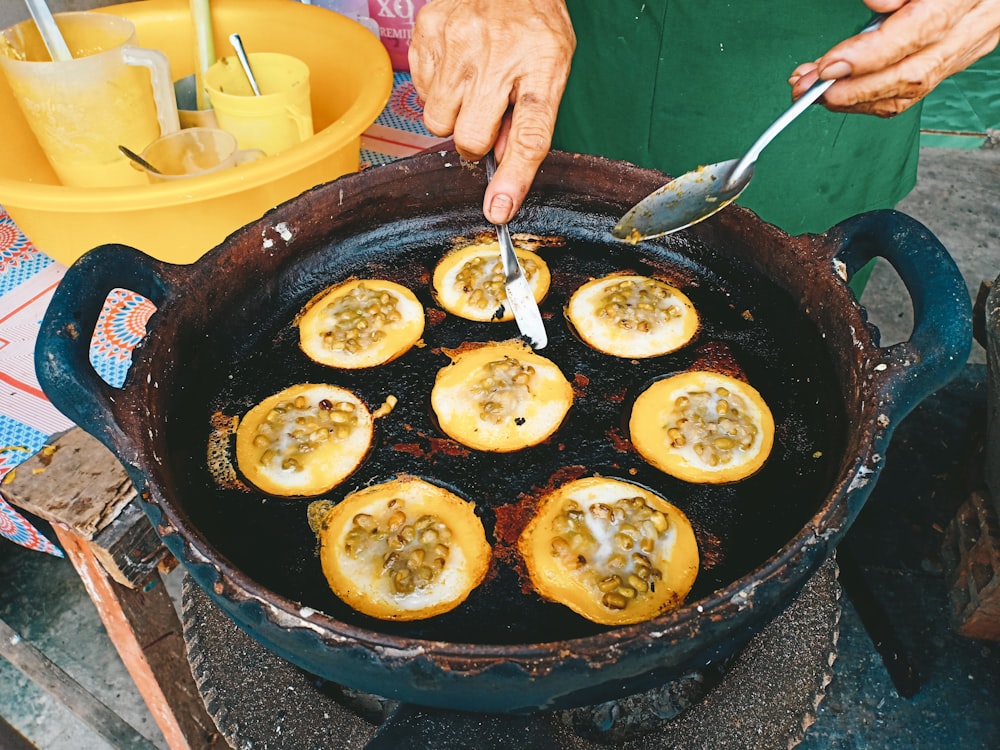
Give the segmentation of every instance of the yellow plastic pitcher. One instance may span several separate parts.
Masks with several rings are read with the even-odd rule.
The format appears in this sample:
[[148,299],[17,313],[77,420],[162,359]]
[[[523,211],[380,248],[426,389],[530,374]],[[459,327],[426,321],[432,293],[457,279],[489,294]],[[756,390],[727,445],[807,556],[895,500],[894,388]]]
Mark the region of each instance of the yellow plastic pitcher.
[[300,59],[286,54],[268,52],[248,53],[249,62],[261,92],[260,96],[255,95],[237,57],[224,57],[211,66],[205,75],[205,83],[219,126],[235,135],[241,149],[259,149],[270,155],[278,154],[314,135],[310,98],[309,66]]
[[161,135],[180,129],[168,58],[161,52],[134,46],[135,28],[129,20],[104,13],[78,12],[55,14],[55,20],[75,59],[52,62],[35,22],[25,21],[0,32],[0,62],[19,106],[47,158],[63,185],[83,187],[104,187],[146,184],[146,177],[132,168],[117,146],[123,145],[138,153]]

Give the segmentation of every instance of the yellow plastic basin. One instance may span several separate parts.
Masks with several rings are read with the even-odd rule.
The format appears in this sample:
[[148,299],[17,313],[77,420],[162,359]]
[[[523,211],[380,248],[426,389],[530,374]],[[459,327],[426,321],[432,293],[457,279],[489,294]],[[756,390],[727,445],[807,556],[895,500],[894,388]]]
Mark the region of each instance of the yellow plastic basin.
[[[0,142],[5,146],[0,164],[0,202],[37,248],[67,265],[95,246],[111,242],[131,245],[159,259],[175,263],[192,263],[234,231],[263,215],[266,211],[316,185],[359,169],[361,133],[373,123],[388,101],[392,88],[392,71],[387,52],[377,38],[359,24],[324,9],[286,0],[211,0],[216,55],[230,55],[229,33],[238,32],[249,52],[283,52],[297,56],[310,66],[314,136],[282,153],[229,170],[187,180],[121,188],[80,188],[60,185],[17,106],[5,77],[0,73]],[[189,0],[144,0],[100,9],[129,19],[135,24],[139,45],[162,50],[169,57],[175,81],[195,72],[195,42]]]

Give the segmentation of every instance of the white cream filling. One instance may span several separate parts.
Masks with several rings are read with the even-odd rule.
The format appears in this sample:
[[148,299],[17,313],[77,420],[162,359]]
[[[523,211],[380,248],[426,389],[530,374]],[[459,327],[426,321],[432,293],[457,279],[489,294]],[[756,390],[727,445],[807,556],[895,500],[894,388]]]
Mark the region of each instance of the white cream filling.
[[[619,523],[611,523],[600,519],[590,512],[591,507],[599,503],[611,505],[620,500],[633,497],[640,496],[639,492],[627,488],[616,482],[608,481],[575,490],[566,496],[580,505],[589,532],[597,543],[597,549],[591,553],[593,559],[588,559],[588,566],[578,570],[576,574],[582,578],[593,577],[587,570],[594,567],[604,569],[608,567],[608,560],[614,555],[622,555],[622,550],[614,543],[614,537],[619,531]],[[655,538],[653,549],[648,553],[644,553],[652,562],[654,566],[670,561],[677,536],[676,528],[672,523],[666,530]],[[631,559],[631,555],[626,555],[628,561],[621,574],[627,576],[635,571],[635,561]]]
[[[723,400],[727,401],[731,410],[735,407],[741,414],[739,420],[757,425],[762,424],[762,416],[758,407],[751,401],[730,390],[726,396],[721,396],[715,392],[717,387],[728,387],[730,383],[709,378],[703,382],[707,393],[706,406],[698,411],[702,419],[707,424],[718,425],[720,415],[718,411],[718,403]],[[686,439],[685,445],[673,446],[665,430],[674,425],[683,412],[673,405],[679,397],[689,398],[690,388],[678,388],[670,393],[666,401],[667,406],[660,411],[659,418],[665,429],[663,434],[665,442],[671,452],[678,454],[690,465],[705,468],[713,468],[695,452],[697,437],[690,423],[680,428]],[[739,465],[759,455],[763,434],[763,430],[757,430],[749,447],[745,448],[738,445],[728,452],[733,456],[728,465]],[[732,437],[738,440],[735,435],[721,429],[708,439],[719,437]]]
[[[259,468],[262,474],[284,487],[296,488],[309,486],[331,475],[342,476],[350,473],[367,450],[371,437],[371,420],[364,405],[347,391],[331,389],[318,385],[296,394],[307,397],[308,405],[302,409],[295,408],[290,402],[287,411],[277,421],[277,429],[265,433],[272,441],[271,449],[277,454],[271,462]],[[281,467],[285,454],[294,450],[299,441],[290,434],[298,427],[295,420],[302,416],[311,417],[325,398],[333,403],[344,402],[354,403],[356,408],[353,413],[357,421],[347,438],[339,439],[332,433],[327,441],[310,452],[296,457],[302,467],[298,470]]]
[[[491,245],[486,245],[482,251],[471,255],[463,262],[456,264],[443,275],[438,293],[441,303],[446,309],[469,319],[481,321],[488,321],[492,319],[500,305],[506,303],[506,295],[502,289],[498,297],[484,289],[484,283],[497,274],[503,275],[502,265],[499,254],[499,245],[495,243]],[[473,283],[473,289],[466,290],[464,282],[458,282],[458,275],[464,272],[470,261],[484,259],[483,264],[479,268]],[[480,289],[487,299],[487,304],[481,308],[471,304],[471,297],[474,289]],[[533,296],[538,299],[539,273],[528,275],[526,270],[526,276]],[[510,319],[512,315],[509,310],[505,310],[505,318]],[[518,254],[523,266],[524,257]]]
[[462,422],[474,424],[469,431],[488,443],[506,441],[516,436],[523,440],[539,439],[554,430],[563,420],[568,405],[560,399],[546,399],[542,394],[555,391],[563,378],[558,369],[548,364],[531,361],[531,365],[535,371],[529,381],[527,389],[517,386],[505,389],[504,398],[516,402],[505,409],[503,419],[498,423],[481,417],[481,398],[471,391],[471,385],[478,382],[488,374],[484,367],[478,370],[464,382],[449,386],[437,386],[433,393],[433,407],[442,425]]
[[[451,544],[445,568],[429,583],[408,593],[395,592],[390,575],[383,574],[383,560],[381,555],[389,550],[383,545],[374,545],[358,558],[353,558],[345,554],[340,557],[340,566],[346,578],[350,580],[353,587],[367,599],[390,605],[395,610],[409,611],[422,609],[443,602],[452,600],[466,588],[464,572],[466,568],[466,560],[459,544]],[[343,549],[346,534],[337,542]]]
[[[636,328],[628,329],[619,326],[616,319],[597,315],[597,308],[602,305],[602,298],[608,294],[609,288],[620,283],[624,279],[617,277],[582,287],[572,297],[569,306],[569,316],[577,331],[596,349],[619,356],[644,357],[655,356],[674,349],[686,340],[685,323],[688,316],[695,314],[691,308],[671,293],[656,302],[658,310],[665,310],[675,306],[682,314],[659,322],[649,330],[641,331]],[[634,288],[625,303],[636,306],[639,301],[638,288]]]

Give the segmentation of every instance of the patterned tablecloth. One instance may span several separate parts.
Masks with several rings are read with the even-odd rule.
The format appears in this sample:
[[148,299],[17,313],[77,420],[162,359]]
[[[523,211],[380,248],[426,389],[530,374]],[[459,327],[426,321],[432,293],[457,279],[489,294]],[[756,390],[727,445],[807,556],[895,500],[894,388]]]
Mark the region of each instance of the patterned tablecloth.
[[[74,426],[71,422],[54,408],[38,385],[33,366],[33,348],[44,312],[67,268],[31,244],[7,213],[0,206],[0,484],[16,466],[44,448],[53,436]],[[443,140],[430,135],[422,125],[420,104],[408,73],[396,73],[390,102],[375,123],[362,135],[361,152],[362,169],[376,167],[440,144]],[[131,351],[145,335],[145,324],[154,310],[153,304],[136,293],[118,289],[108,297],[92,338],[90,358],[95,369],[110,385],[121,386],[131,363]],[[29,548],[62,556],[62,552],[0,496],[0,535]]]

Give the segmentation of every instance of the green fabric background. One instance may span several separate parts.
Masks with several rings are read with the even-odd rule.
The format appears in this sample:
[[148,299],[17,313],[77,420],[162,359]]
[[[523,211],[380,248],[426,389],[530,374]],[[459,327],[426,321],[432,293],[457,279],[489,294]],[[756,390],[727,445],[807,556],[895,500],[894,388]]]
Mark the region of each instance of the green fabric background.
[[[709,0],[567,0],[579,42],[552,144],[558,149],[605,155],[677,175],[703,164],[739,157],[791,103],[787,77],[799,63],[817,58],[837,42],[859,31],[872,15],[860,0],[806,0],[800,3],[759,0],[723,2]],[[787,128],[762,152],[752,183],[738,202],[790,233],[822,232],[849,216],[868,210],[893,206],[914,186],[918,155],[920,106],[889,120],[869,116],[835,114],[815,105]]]

